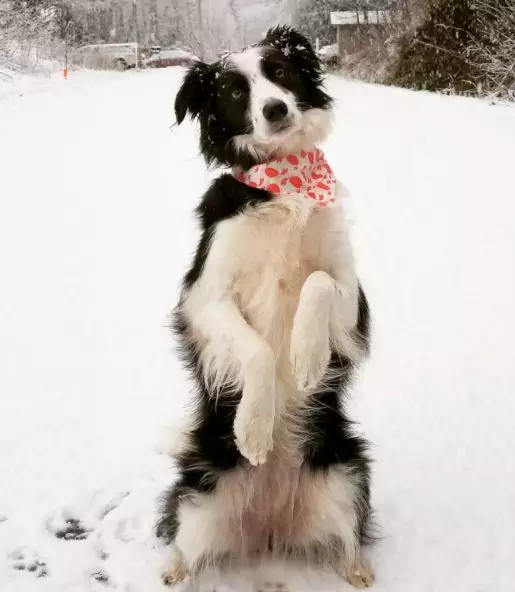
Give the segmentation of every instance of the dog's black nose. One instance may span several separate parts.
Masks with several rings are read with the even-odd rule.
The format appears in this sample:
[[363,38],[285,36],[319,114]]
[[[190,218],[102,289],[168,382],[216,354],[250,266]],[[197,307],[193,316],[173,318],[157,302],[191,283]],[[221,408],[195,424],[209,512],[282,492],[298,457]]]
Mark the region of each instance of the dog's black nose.
[[272,99],[267,102],[263,108],[263,113],[266,120],[272,123],[278,122],[282,120],[286,117],[288,113],[288,109],[287,105],[282,100]]

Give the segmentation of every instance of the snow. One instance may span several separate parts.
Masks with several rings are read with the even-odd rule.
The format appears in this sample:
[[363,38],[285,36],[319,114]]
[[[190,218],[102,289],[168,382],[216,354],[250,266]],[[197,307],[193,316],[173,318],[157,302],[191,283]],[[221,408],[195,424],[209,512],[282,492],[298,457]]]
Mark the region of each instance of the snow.
[[[62,66],[54,62],[43,62],[44,66],[33,72],[27,66],[26,70],[19,68],[14,69],[0,62],[0,101],[2,101],[2,111],[5,107],[6,99],[21,98],[38,93],[55,93],[57,87],[60,92],[77,91],[82,86],[89,88],[91,84],[104,80],[112,80],[113,73],[116,77],[116,72],[94,71],[77,71],[70,69],[71,80],[63,81],[64,75]],[[66,86],[62,87],[61,82],[66,82]]]
[[[0,101],[0,209],[0,267],[2,274],[0,317],[0,590],[8,592],[164,591],[158,576],[168,551],[153,536],[156,499],[175,473],[166,453],[189,388],[176,359],[166,322],[196,239],[191,211],[211,175],[204,170],[190,124],[171,128],[173,99],[182,71],[167,69],[149,72],[73,74],[68,82],[55,77],[43,90],[5,97]],[[374,500],[381,539],[371,551],[379,592],[507,592],[513,590],[515,537],[514,388],[515,315],[511,313],[515,296],[515,216],[513,170],[515,110],[474,101],[331,80],[330,89],[338,98],[335,132],[325,148],[330,162],[353,196],[345,207],[351,218],[359,268],[375,317],[373,353],[354,391],[352,410],[363,431],[374,443]],[[331,575],[289,569],[290,590],[340,590],[346,587]],[[223,590],[250,591],[250,574],[235,574]]]
[[0,61],[0,100],[13,96],[22,97],[26,91],[32,92],[54,86],[57,75],[46,72],[42,72],[37,74],[29,74],[14,70],[4,65]]

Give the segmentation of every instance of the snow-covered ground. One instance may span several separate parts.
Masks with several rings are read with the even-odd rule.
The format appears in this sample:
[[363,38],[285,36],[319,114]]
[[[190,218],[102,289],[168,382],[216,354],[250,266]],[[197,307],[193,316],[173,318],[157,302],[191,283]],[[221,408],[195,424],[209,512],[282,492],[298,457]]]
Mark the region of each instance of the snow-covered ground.
[[[0,591],[5,592],[84,592],[89,591],[164,592],[158,575],[168,553],[154,537],[155,499],[175,475],[163,446],[186,398],[188,386],[173,354],[173,342],[166,328],[167,314],[176,300],[179,281],[196,240],[190,213],[207,180],[190,125],[170,130],[173,98],[182,72],[165,70],[116,74],[75,74],[67,81],[56,78],[42,92],[14,94],[0,102]],[[355,221],[354,236],[360,271],[373,308],[375,323],[373,355],[355,387],[353,413],[375,446],[374,499],[382,539],[371,552],[379,592],[512,592],[515,585],[515,313],[515,108],[490,107],[480,102],[349,83],[333,78],[329,86],[338,99],[337,123],[326,150],[333,167],[354,195],[346,210]],[[294,570],[289,590],[342,590],[345,586],[332,576]],[[251,590],[245,574],[228,582],[236,592]]]

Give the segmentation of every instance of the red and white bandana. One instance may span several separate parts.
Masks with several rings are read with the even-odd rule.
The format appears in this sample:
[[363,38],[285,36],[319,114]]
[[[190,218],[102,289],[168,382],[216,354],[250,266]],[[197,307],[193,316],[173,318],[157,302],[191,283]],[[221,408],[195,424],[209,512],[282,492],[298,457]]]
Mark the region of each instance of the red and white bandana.
[[298,154],[290,154],[285,157],[254,166],[245,172],[238,168],[233,171],[235,178],[249,186],[266,190],[276,195],[288,195],[303,194],[306,198],[314,200],[318,206],[324,207],[336,202],[336,178],[322,151],[318,148],[308,152],[303,151]]

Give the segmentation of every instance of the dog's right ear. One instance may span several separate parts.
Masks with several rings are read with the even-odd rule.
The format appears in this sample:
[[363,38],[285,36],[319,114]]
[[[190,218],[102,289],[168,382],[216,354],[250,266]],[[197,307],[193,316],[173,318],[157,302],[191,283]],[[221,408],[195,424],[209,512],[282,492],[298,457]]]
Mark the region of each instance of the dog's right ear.
[[182,124],[188,112],[193,119],[198,117],[206,101],[206,97],[212,92],[212,88],[209,88],[210,84],[210,67],[206,64],[201,62],[197,62],[190,67],[177,94],[175,101],[175,111],[177,123]]

